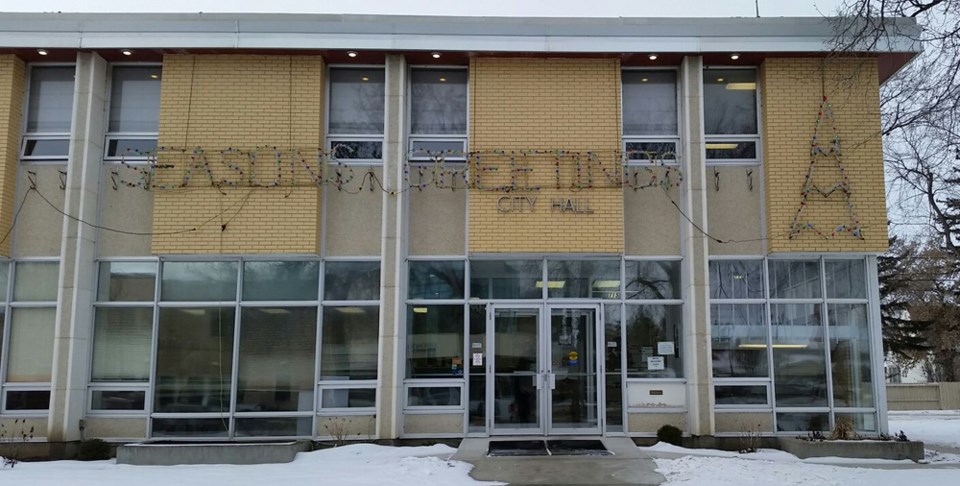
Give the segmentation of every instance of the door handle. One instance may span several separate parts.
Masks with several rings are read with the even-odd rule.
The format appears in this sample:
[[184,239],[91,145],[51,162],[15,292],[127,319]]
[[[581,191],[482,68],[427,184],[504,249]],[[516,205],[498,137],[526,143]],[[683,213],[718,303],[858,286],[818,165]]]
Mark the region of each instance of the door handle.
[[550,387],[551,391],[556,389],[556,375],[552,372],[548,372],[549,377]]

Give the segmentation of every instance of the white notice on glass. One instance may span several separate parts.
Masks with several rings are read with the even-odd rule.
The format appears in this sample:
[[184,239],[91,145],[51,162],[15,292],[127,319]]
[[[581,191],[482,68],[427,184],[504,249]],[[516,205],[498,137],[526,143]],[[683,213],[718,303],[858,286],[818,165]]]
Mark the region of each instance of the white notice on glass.
[[483,362],[483,354],[481,353],[472,353],[472,366],[482,366]]
[[657,356],[653,357],[648,357],[647,362],[648,370],[653,371],[660,370],[664,370],[665,366],[665,358],[661,356]]
[[675,351],[674,342],[670,341],[664,342],[658,342],[658,350],[657,355],[674,355]]
[[474,342],[471,344],[471,348],[474,349],[480,349],[482,348],[482,344],[478,342]]

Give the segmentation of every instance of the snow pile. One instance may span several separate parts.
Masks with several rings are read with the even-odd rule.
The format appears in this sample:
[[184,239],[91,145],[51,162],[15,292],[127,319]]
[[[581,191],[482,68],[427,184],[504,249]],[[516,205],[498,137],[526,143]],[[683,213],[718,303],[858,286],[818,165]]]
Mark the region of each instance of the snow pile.
[[960,411],[955,410],[949,411],[892,411],[888,413],[888,421],[890,433],[904,431],[909,439],[922,441],[926,444],[933,444],[955,448],[960,448]]
[[277,484],[303,484],[349,486],[374,485],[469,485],[492,484],[475,481],[467,475],[472,466],[466,463],[449,460],[455,449],[442,445],[422,447],[390,447],[365,444],[359,444],[300,454],[290,464],[235,465],[130,466],[117,464],[113,461],[80,462],[66,461],[19,463],[15,468],[0,469],[0,484],[42,486],[128,486],[132,484],[139,486],[208,486],[219,485],[242,486],[261,486]]

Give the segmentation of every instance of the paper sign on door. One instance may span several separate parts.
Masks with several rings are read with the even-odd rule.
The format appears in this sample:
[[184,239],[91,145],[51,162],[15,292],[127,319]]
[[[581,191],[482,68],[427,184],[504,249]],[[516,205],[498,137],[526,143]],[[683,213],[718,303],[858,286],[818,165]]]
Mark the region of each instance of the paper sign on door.
[[652,371],[661,370],[665,370],[665,358],[661,356],[655,356],[653,357],[648,357],[647,360],[648,370]]
[[472,366],[482,366],[483,364],[483,353],[472,353]]

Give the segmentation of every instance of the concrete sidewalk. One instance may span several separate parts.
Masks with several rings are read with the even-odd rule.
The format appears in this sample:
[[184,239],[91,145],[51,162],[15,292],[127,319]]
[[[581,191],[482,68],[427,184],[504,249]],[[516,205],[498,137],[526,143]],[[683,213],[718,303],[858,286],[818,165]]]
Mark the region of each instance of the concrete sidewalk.
[[[650,456],[638,449],[631,439],[623,438],[608,438],[601,439],[605,447],[614,455],[606,456],[539,456],[517,457],[488,457],[487,452],[491,438],[469,438],[462,441],[453,459],[471,463],[474,467],[470,474],[474,479],[505,482],[511,485],[620,485],[624,484],[639,485],[658,485],[665,481],[664,477],[655,471],[656,465]],[[542,437],[524,437],[523,440],[538,440]],[[492,439],[502,440],[507,438]]]

